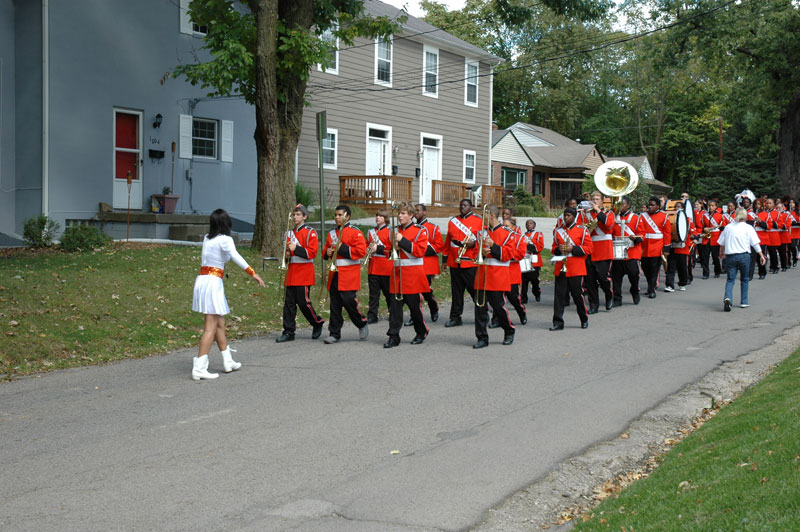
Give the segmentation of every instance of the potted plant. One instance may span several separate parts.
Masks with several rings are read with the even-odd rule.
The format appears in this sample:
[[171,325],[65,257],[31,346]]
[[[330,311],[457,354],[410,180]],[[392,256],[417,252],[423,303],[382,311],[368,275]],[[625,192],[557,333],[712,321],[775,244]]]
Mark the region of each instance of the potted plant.
[[170,186],[165,186],[162,190],[162,194],[154,194],[153,197],[158,201],[161,208],[161,212],[167,214],[173,214],[176,208],[179,197],[178,195],[173,195]]

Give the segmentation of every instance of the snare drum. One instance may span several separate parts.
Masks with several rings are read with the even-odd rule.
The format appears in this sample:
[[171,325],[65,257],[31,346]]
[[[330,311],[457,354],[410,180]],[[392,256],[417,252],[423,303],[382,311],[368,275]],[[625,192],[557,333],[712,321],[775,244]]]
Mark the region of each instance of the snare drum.
[[532,260],[530,256],[525,256],[527,257],[522,258],[519,262],[521,273],[524,273],[529,272],[533,270],[532,261]]
[[628,248],[631,247],[631,242],[629,238],[625,237],[614,237],[613,242],[613,260],[628,260]]
[[680,210],[666,211],[666,212],[671,224],[672,238],[672,242],[684,242],[687,240],[689,231],[689,225],[687,216],[681,205]]

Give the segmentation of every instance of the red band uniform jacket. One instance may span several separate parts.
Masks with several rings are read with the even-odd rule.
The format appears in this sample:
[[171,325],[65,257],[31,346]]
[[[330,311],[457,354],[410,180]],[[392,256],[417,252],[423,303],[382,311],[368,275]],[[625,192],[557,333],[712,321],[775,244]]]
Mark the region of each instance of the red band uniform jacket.
[[[661,255],[664,247],[670,245],[672,240],[670,220],[664,211],[659,211],[655,214],[641,213],[638,217],[638,222],[635,231],[643,236],[642,249],[642,257],[657,257]],[[655,230],[647,220],[647,216],[654,223]]]
[[314,260],[317,255],[319,247],[319,240],[316,231],[308,225],[304,224],[297,228],[291,230],[287,236],[287,245],[293,241],[297,244],[294,251],[290,253],[289,263],[284,282],[284,286],[314,286],[316,276],[314,266]]
[[800,215],[796,212],[792,212],[790,215],[791,228],[790,233],[790,239],[793,240],[800,239]]
[[[562,231],[555,231],[554,236],[553,245],[551,249],[553,255],[561,255],[558,245],[572,243],[573,249],[566,259],[567,277],[586,276],[586,257],[592,254],[593,248],[593,243],[587,229],[575,223],[569,228],[564,227],[563,230],[568,235],[568,239],[563,235]],[[558,276],[561,272],[565,261],[556,261],[553,275]]]
[[[459,264],[455,262],[462,242],[466,242],[467,236],[455,223],[456,220],[468,228],[472,236],[473,242],[482,227],[482,218],[473,213],[469,213],[466,217],[459,216],[453,217],[448,223],[448,229],[443,252],[447,257],[446,263],[449,268],[458,268]],[[462,257],[461,268],[468,268],[475,267],[474,260],[477,258],[478,250],[477,246],[467,249]]]
[[530,255],[532,267],[541,267],[543,264],[541,256],[541,251],[543,250],[544,246],[543,234],[538,231],[530,231],[525,233],[527,255]]
[[[620,215],[612,233],[614,237],[624,236],[628,237],[632,236],[638,240],[638,242],[632,241],[632,247],[627,248],[628,260],[635,259],[640,260],[642,256],[643,236],[642,230],[639,226],[639,215],[629,210],[627,214]],[[622,236],[622,224],[618,223],[623,220],[625,221],[625,234]]]
[[[335,248],[334,237],[342,242],[337,256],[330,258],[336,260],[338,275],[338,290],[343,291],[358,291],[361,286],[360,272],[361,268],[360,260],[366,255],[366,241],[362,232],[357,228],[347,223],[343,228],[330,231],[327,236],[323,251],[324,256],[327,256],[327,250],[331,247]],[[334,273],[328,276],[328,291],[330,289]]]
[[587,219],[598,219],[597,227],[591,233],[592,244],[593,248],[591,252],[591,256],[593,261],[613,260],[613,242],[612,237],[615,226],[616,226],[614,214],[611,212],[600,212],[592,211],[587,214]]
[[[694,217],[700,234],[707,228],[711,227],[710,218],[708,212],[704,211],[695,211],[695,215]],[[707,246],[710,242],[710,238],[703,238],[699,243]]]
[[780,246],[781,243],[780,240],[778,216],[779,214],[777,210],[774,209],[767,212],[768,234],[768,240],[767,244],[771,246]]
[[[373,275],[387,276],[391,275],[392,266],[390,261],[385,254],[385,250],[390,248],[390,230],[387,225],[374,229],[374,232],[377,236],[377,247],[370,260],[368,270],[368,274]],[[369,244],[371,245],[374,239],[372,230],[369,234]]]
[[509,265],[515,251],[515,233],[502,225],[498,225],[492,229],[487,229],[484,238],[491,238],[491,248],[485,258],[485,264],[477,269],[474,289],[479,290],[509,292],[511,288]]
[[781,245],[782,244],[789,244],[791,241],[790,233],[791,225],[791,217],[788,211],[783,211],[779,213],[778,219],[779,235]]
[[390,285],[390,294],[415,294],[431,292],[425,272],[424,257],[428,244],[428,237],[427,230],[420,225],[410,222],[406,227],[396,227],[397,232],[403,236],[402,240],[397,244],[399,260],[399,264],[395,263],[394,268],[395,272]]
[[519,261],[525,257],[527,253],[527,249],[526,240],[519,231],[513,233],[514,242],[513,247],[513,251],[509,265],[509,276],[511,285],[522,284],[522,279],[521,270]]
[[718,240],[725,225],[722,210],[718,208],[713,213],[709,213],[709,225],[712,231],[711,233],[710,246],[719,246]]
[[426,218],[418,224],[426,229],[428,237],[428,246],[426,250],[424,258],[425,275],[437,275],[441,273],[439,262],[439,254],[443,252],[445,244],[440,228],[436,225],[430,222]]

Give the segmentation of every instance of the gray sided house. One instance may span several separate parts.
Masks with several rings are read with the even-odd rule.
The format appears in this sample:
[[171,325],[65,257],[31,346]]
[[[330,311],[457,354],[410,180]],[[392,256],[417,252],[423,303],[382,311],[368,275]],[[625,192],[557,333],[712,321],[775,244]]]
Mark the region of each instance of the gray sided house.
[[[315,138],[315,114],[324,110],[327,115],[327,136],[323,156],[327,200],[363,203],[367,209],[383,203],[383,199],[442,204],[442,182],[457,184],[459,193],[488,184],[490,176],[490,135],[488,130],[492,117],[492,69],[500,61],[496,57],[410,15],[400,34],[387,41],[358,39],[353,46],[340,45],[333,67],[313,69],[309,85],[310,106],[305,114],[298,152],[297,181],[318,190],[318,153]],[[370,15],[397,18],[401,13],[399,9],[375,0],[366,0],[365,7]]]
[[[75,223],[96,223],[113,237],[125,237],[125,216],[129,203],[134,223],[130,237],[168,238],[171,225],[185,223],[206,224],[208,212],[221,207],[229,211],[241,231],[247,232],[255,217],[256,163],[254,109],[240,98],[206,99],[207,91],[166,75],[180,62],[191,62],[202,46],[203,29],[189,20],[186,9],[190,0],[0,0],[0,234],[20,236],[25,220],[42,212],[66,227]],[[402,33],[388,43],[360,40],[352,47],[341,46],[335,67],[326,72],[313,68],[310,84],[310,107],[305,110],[296,178],[313,187],[318,181],[314,115],[319,110],[328,110],[328,135],[324,156],[328,200],[339,201],[341,175],[403,175],[412,186],[395,200],[429,201],[432,180],[479,184],[488,182],[491,109],[491,71],[498,59],[411,16]],[[160,195],[167,186],[176,197],[175,215],[152,213],[152,195]],[[398,9],[370,0],[365,3],[370,14],[396,16]]]

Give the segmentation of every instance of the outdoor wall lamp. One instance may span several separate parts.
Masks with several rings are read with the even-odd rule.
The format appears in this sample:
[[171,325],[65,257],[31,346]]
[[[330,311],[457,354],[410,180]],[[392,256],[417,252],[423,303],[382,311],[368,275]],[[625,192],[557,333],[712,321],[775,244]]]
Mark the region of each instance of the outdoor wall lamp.
[[153,124],[153,128],[159,128],[162,122],[163,118],[161,114],[160,113],[155,116]]

